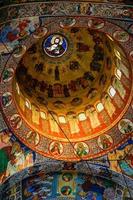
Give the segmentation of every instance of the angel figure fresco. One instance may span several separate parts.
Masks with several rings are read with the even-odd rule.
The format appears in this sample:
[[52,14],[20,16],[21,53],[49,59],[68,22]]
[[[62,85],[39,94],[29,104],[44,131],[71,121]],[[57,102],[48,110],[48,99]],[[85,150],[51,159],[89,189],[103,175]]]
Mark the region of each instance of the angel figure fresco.
[[44,43],[44,50],[46,54],[52,57],[58,57],[62,56],[65,52],[67,48],[67,43],[63,36],[59,35],[51,35],[47,38],[46,39]]

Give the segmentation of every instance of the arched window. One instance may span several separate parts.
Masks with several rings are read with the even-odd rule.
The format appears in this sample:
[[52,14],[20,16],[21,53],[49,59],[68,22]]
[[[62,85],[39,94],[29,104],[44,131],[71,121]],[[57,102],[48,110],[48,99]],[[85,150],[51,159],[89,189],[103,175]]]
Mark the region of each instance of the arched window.
[[114,97],[116,93],[116,90],[111,86],[109,89],[109,95],[112,97]]
[[42,111],[40,111],[40,115],[42,119],[46,119],[46,113]]
[[112,37],[109,35],[106,36],[112,41],[114,41]]
[[59,122],[62,123],[66,123],[66,120],[64,116],[59,116]]
[[79,117],[79,121],[83,121],[87,119],[86,115],[84,114],[86,113],[81,113],[77,116]]
[[31,111],[31,104],[29,100],[27,98],[25,102],[26,107],[30,109]]
[[16,82],[16,89],[18,94],[20,94],[20,90],[18,84]]
[[114,49],[115,54],[118,59],[121,60],[121,55],[118,50]]
[[121,71],[118,69],[116,69],[115,72],[116,77],[120,80],[122,75]]
[[32,122],[39,125],[40,113],[39,107],[34,104],[32,104]]
[[99,113],[100,112],[104,109],[104,108],[103,104],[101,102],[97,104],[96,107]]

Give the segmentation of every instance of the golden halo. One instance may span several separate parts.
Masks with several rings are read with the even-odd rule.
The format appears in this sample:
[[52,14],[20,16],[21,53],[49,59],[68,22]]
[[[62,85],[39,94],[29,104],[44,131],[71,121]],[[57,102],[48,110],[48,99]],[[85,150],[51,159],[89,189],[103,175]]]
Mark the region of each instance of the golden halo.
[[63,41],[63,37],[59,35],[54,35],[56,36],[53,36],[51,40],[51,44],[55,44],[55,39],[57,39],[57,37],[60,41],[59,44],[62,45]]

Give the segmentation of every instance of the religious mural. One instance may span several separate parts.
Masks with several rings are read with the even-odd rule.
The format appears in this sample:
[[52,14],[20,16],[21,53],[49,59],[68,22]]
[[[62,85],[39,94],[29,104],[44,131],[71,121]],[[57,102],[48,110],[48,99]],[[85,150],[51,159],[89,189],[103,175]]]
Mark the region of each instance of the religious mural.
[[[47,38],[46,39],[43,44],[43,47],[46,54],[51,57],[60,57],[64,54],[67,49],[67,42],[66,40],[63,36],[59,35],[51,35]],[[55,77],[56,80],[59,80],[59,76],[58,78],[59,74],[58,69],[56,66],[55,72],[56,76]]]
[[[132,147],[133,144],[132,139],[133,125],[132,118],[133,112],[131,103],[132,99],[132,67],[133,58],[132,22],[132,5],[125,5],[127,1],[110,1],[105,4],[82,2],[69,3],[69,5],[61,2],[45,2],[19,5],[20,1],[10,1],[12,3],[19,3],[5,9],[1,8],[0,22],[2,23],[0,27],[0,76],[1,74],[0,84],[0,181],[2,193],[1,200],[12,199],[35,199],[77,199],[99,200],[105,199],[109,200],[122,199],[132,199],[133,156]],[[5,1],[0,5],[8,4],[9,1]],[[44,15],[52,15],[50,18]],[[92,18],[92,17],[99,17],[102,19]],[[84,19],[83,15],[89,17]],[[41,163],[41,166],[34,164]],[[76,163],[72,161],[81,161]],[[110,21],[106,21],[108,17]],[[65,15],[69,17],[62,17]]]
[[[10,20],[18,18],[28,17],[37,16],[43,16],[41,15],[48,16],[48,15],[55,16],[85,16],[89,16],[103,18],[107,18],[114,19],[112,18],[119,19],[124,19],[132,20],[132,11],[133,7],[132,0],[114,0],[110,1],[107,0],[106,3],[100,4],[102,3],[94,1],[96,2],[91,1],[87,2],[80,2],[76,1],[75,3],[71,2],[61,2],[63,1],[58,2],[58,4],[55,2],[41,2],[35,3],[35,2],[28,4],[21,4],[22,3],[20,2],[16,2],[15,0],[15,3],[20,3],[20,4],[17,4],[10,6],[9,5],[5,11],[4,7],[1,8],[1,13],[0,22],[3,23],[4,19]],[[0,2],[2,5],[7,4],[5,3],[9,0],[5,0],[4,3]],[[125,4],[122,3],[125,2]]]
[[[34,2],[34,0],[4,0],[6,1],[2,0],[1,0],[1,4],[4,5],[14,4],[15,2],[15,4],[17,3],[20,4],[18,3]],[[105,3],[103,2],[108,3],[106,2],[111,3],[123,3],[127,4],[125,3],[129,4],[133,3],[129,0],[95,0],[95,2],[101,2]],[[40,0],[36,0],[36,2],[42,1]],[[45,0],[48,1],[50,0]],[[87,1],[89,0],[84,0]],[[92,1],[93,3],[93,0]]]
[[[114,34],[118,29],[115,25],[102,21],[97,22],[103,24],[99,26],[95,25],[85,20],[87,19],[82,17],[82,21],[79,19],[76,23],[68,24],[66,29],[58,23],[51,23],[43,28],[46,30],[44,35],[38,38],[33,33],[25,41],[22,47],[26,49],[25,53],[19,53],[15,52],[14,59],[10,57],[2,73],[2,79],[1,86],[3,87],[2,96],[2,109],[5,117],[14,133],[28,146],[42,155],[57,159],[74,160],[86,159],[105,154],[110,151],[119,146],[130,137],[132,130],[132,123],[130,119],[124,115],[128,108],[131,100],[131,84],[127,84],[132,81],[131,74],[131,68],[123,51],[117,44],[114,50],[112,40],[117,40],[125,48],[129,39],[132,43],[132,39],[128,33],[128,38],[122,40]],[[115,30],[110,33],[104,33],[108,26],[112,26]],[[107,133],[105,132],[114,126],[117,130],[114,136],[113,129]],[[53,26],[54,35],[48,26]],[[66,150],[69,146],[70,153],[66,155]],[[124,58],[122,63],[120,59],[121,53]],[[120,113],[123,118],[120,122],[119,118]],[[12,94],[9,88],[13,88],[14,93]],[[89,148],[92,143],[95,148]],[[107,48],[104,48],[104,45],[107,43]],[[21,132],[24,134],[22,139]],[[118,141],[115,139],[117,134]],[[44,144],[47,140],[47,145]],[[83,27],[81,28],[81,21]],[[12,102],[12,95],[14,97]],[[36,43],[33,41],[38,40]]]
[[37,17],[30,17],[32,18],[23,19],[25,20],[21,19],[17,21],[8,22],[3,26],[0,27],[0,53],[7,53],[10,51],[11,53],[14,49],[14,55],[15,57],[20,55],[24,52],[25,48],[24,46],[20,46],[20,43],[21,45],[23,40],[24,40],[31,34],[39,27],[39,18]]
[[35,153],[21,143],[9,130],[6,129],[0,132],[0,161],[1,159],[0,168],[0,183],[2,182],[8,177],[19,171],[20,171],[26,167],[31,166],[32,166],[35,161]]
[[[100,200],[104,199],[108,200],[112,199],[121,199],[128,198],[129,194],[125,186],[115,182],[114,180],[110,180],[105,177],[95,176],[91,176],[90,174],[78,172],[74,169],[74,165],[70,164],[64,163],[60,172],[59,168],[57,171],[53,172],[46,173],[47,170],[46,167],[40,166],[39,165],[32,168],[27,169],[27,172],[30,174],[20,179],[19,175],[24,174],[24,171],[18,174],[18,180],[14,183],[12,178],[5,182],[3,186],[2,196],[5,200],[10,199],[26,199],[24,200],[33,199],[48,199],[52,200],[57,199],[71,199],[80,200],[82,199],[91,200],[95,199]],[[127,182],[129,181],[127,178]]]

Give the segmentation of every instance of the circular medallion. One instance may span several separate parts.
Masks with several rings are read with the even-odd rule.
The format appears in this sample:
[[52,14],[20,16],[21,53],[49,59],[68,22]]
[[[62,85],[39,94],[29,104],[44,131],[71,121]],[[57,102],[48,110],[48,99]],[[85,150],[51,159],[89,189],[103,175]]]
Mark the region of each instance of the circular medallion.
[[72,180],[73,178],[73,177],[72,173],[67,172],[63,174],[62,177],[63,181],[68,182]]
[[133,60],[133,51],[131,51],[130,54],[129,54],[131,59]]
[[72,192],[72,188],[69,186],[63,186],[61,189],[61,191],[62,195],[67,196],[71,194]]
[[65,19],[64,19],[60,22],[60,26],[64,28],[65,27],[72,27],[74,24],[75,26],[76,20],[72,18],[67,18]]
[[87,144],[83,142],[78,142],[80,143],[76,143],[75,148],[75,154],[76,154],[80,157],[86,156],[89,152],[88,145]]
[[5,69],[2,76],[3,82],[7,82],[11,80],[14,74],[14,69],[12,68],[7,68],[9,69]]
[[28,142],[32,145],[37,145],[39,142],[39,136],[37,132],[31,131],[27,134],[27,138],[26,136]]
[[49,150],[52,155],[55,156],[60,156],[62,154],[63,150],[63,145],[61,143],[57,142],[56,143],[55,141],[51,143],[49,148],[51,148]]
[[126,31],[120,30],[118,30],[113,33],[113,37],[118,41],[121,42],[125,42],[129,40],[129,35]]
[[53,34],[49,36],[44,40],[43,45],[44,52],[49,56],[52,57],[60,57],[66,52],[67,48],[68,44],[67,46],[67,41],[65,37],[61,35],[57,34]]
[[90,19],[88,21],[88,26],[91,28],[96,29],[100,29],[104,27],[104,21],[100,19],[92,19],[94,20]]
[[15,58],[19,58],[20,57],[24,55],[22,54],[24,54],[26,50],[26,46],[22,45],[18,46],[14,51],[13,54]]
[[9,92],[5,92],[2,96],[2,105],[5,107],[9,106],[12,102],[12,94]]
[[101,149],[105,150],[109,148],[113,145],[113,140],[111,136],[106,134],[99,136],[98,140],[98,144]]
[[19,129],[20,128],[22,124],[22,120],[20,116],[21,115],[15,114],[13,115],[12,115],[10,119],[10,123],[11,127],[15,129]]
[[132,133],[133,129],[133,124],[131,120],[127,119],[123,119],[119,121],[121,122],[118,123],[118,127],[121,133],[125,134]]

